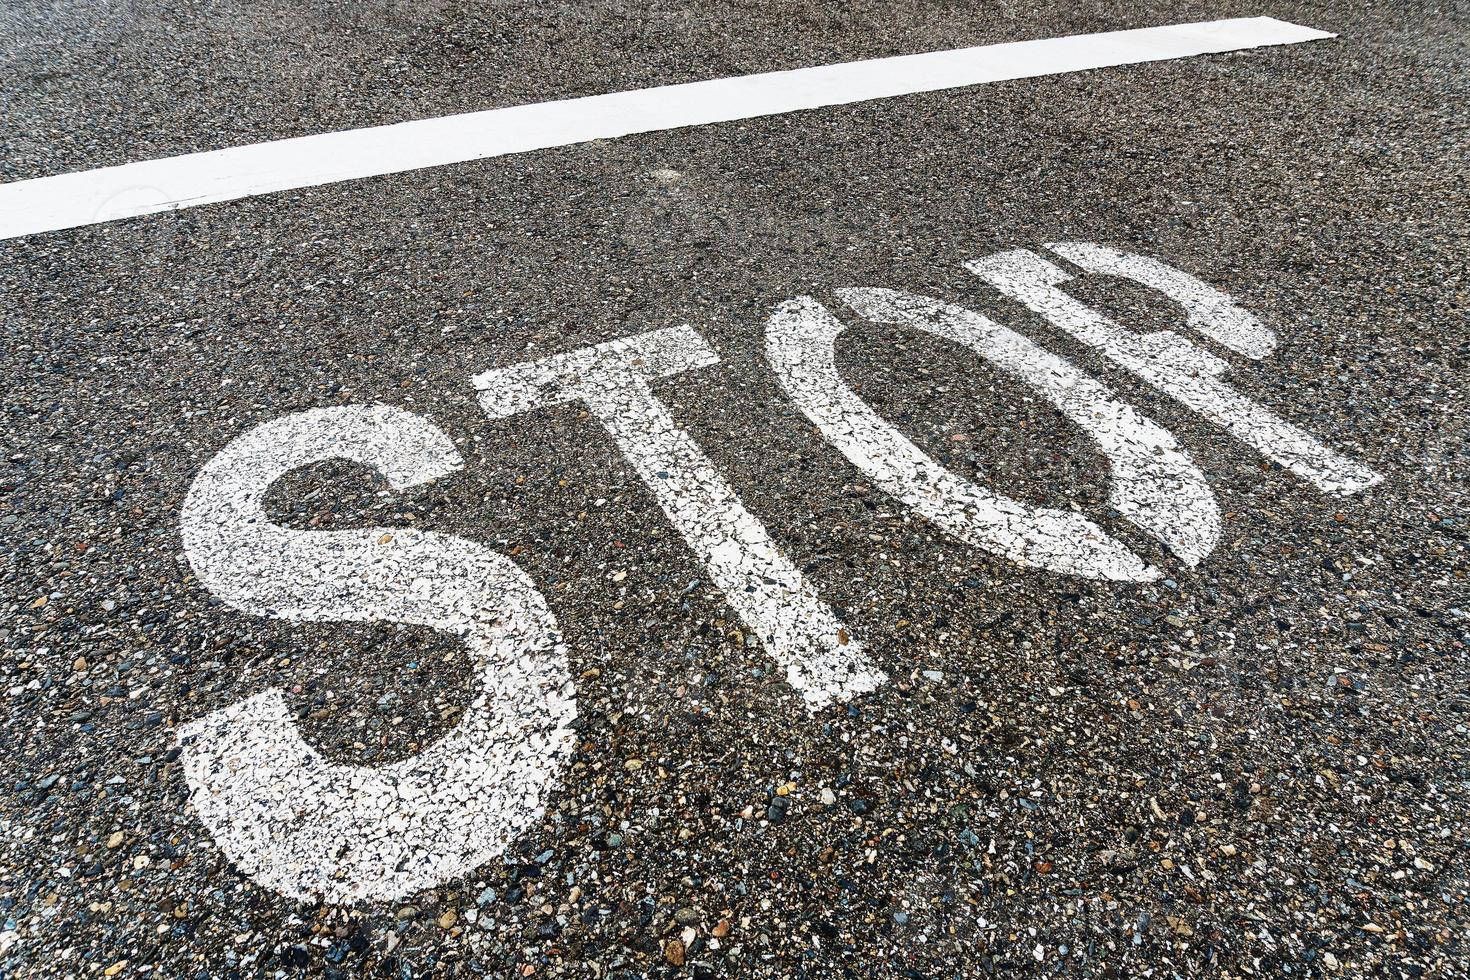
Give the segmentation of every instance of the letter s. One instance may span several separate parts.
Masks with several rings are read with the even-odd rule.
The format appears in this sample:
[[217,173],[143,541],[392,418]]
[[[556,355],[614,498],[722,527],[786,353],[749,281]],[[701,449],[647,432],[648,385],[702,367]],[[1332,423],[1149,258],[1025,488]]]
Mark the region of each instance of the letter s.
[[303,532],[272,524],[261,504],[271,484],[289,471],[329,459],[348,459],[377,469],[395,490],[417,486],[459,469],[463,462],[445,433],[419,416],[381,404],[310,410],[265,423],[236,438],[201,470],[183,503],[182,536],[188,560],[203,584],[227,603],[250,614],[296,621],[397,622],[431,627],[461,636],[474,661],[477,692],[458,724],[428,749],[402,762],[376,767],[333,764],[302,739],[279,689],[270,689],[184,725],[180,740],[192,804],[224,853],[251,879],[286,896],[334,901],[391,900],[473,870],[501,852],[512,838],[536,820],[573,741],[574,696],[556,622],[534,584],[511,560],[467,539],[409,528]]

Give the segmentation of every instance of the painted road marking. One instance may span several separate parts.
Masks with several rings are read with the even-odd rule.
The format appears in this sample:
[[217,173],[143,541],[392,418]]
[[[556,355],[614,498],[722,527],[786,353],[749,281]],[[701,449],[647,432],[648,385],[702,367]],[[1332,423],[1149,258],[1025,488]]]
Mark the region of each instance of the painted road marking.
[[[837,374],[834,343],[845,325],[810,297],[785,302],[767,322],[766,356],[788,393],[837,449],[885,490],[958,539],[1026,565],[1084,577],[1126,581],[1151,581],[1163,574],[1076,511],[1032,507],[957,476],[912,443],[872,409]],[[1219,510],[1205,478],[1168,432],[1118,400],[1108,390],[1065,359],[1044,350],[1016,332],[972,311],[889,289],[840,289],[837,295],[859,315],[871,321],[907,325],[971,350],[997,369],[1029,386],[1095,440],[1114,469],[1109,503],[1128,520],[1169,546],[1191,567],[1214,549],[1220,533]]]
[[0,240],[289,190],[642,133],[723,122],[981,84],[1325,39],[1336,35],[1266,17],[1251,17],[1022,41],[725,78],[496,109],[215,150],[0,185]]
[[[291,620],[415,623],[461,635],[474,660],[478,689],[458,726],[412,759],[382,767],[332,765],[302,739],[280,691],[266,690],[180,728],[191,801],[222,850],[251,880],[289,896],[338,902],[393,899],[474,870],[535,822],[565,768],[577,705],[557,624],[533,581],[508,558],[460,537],[408,528],[333,532],[292,530],[269,523],[261,504],[272,482],[294,469],[335,457],[371,465],[397,490],[447,476],[464,465],[445,434],[424,418],[386,405],[309,409],[240,434],[203,467],[184,501],[181,532],[188,559],[205,587],[245,613]],[[718,355],[691,327],[660,329],[486,372],[472,379],[485,414],[497,419],[577,401],[604,426],[738,613],[813,711],[878,687],[886,677],[728,486],[688,432],[681,430],[650,384],[720,363]],[[812,298],[800,297],[778,306],[767,324],[767,357],[782,386],[830,442],[885,490],[961,540],[1061,573],[1129,581],[1156,579],[1161,573],[1076,511],[1027,507],[953,475],[874,412],[836,372],[832,346],[845,325]],[[1097,442],[1113,471],[1109,503],[1192,566],[1210,554],[1220,536],[1219,505],[1200,471],[1169,434],[1071,363],[977,312],[887,288],[838,289],[837,297],[861,317],[923,330],[964,347],[1037,392]],[[1193,408],[1275,446],[1276,456],[1330,493],[1353,493],[1380,479],[1216,381],[1226,363],[1174,333],[1131,334],[1057,288],[1069,274],[1031,252],[1014,250],[966,266]],[[1135,279],[1180,303],[1192,329],[1236,352],[1258,358],[1275,348],[1275,335],[1222,291],[1156,260],[1087,242],[1046,246],[1084,269]]]
[[[1338,454],[1307,433],[1219,381],[1229,364],[1169,330],[1143,334],[1127,329],[1060,289],[1073,275],[1031,251],[1015,250],[964,263],[967,268],[1009,297],[1024,305],[1193,411],[1205,416],[1251,447],[1325,491],[1346,497],[1377,483],[1382,477],[1367,467]],[[1190,326],[1249,356],[1258,357],[1274,348],[1274,338],[1223,295],[1195,278],[1157,262],[1090,243],[1052,243],[1045,247],[1086,270],[1130,278],[1165,293],[1185,307]]]
[[396,898],[476,870],[539,818],[573,744],[574,694],[557,623],[533,581],[509,558],[466,539],[406,527],[304,532],[271,524],[261,504],[272,483],[292,470],[328,459],[347,459],[372,467],[399,491],[446,476],[464,465],[447,436],[429,421],[403,410],[377,404],[308,410],[265,423],[237,437],[204,467],[186,497],[181,520],[185,552],[200,581],[231,606],[255,615],[297,621],[396,622],[427,626],[461,636],[473,660],[477,689],[456,726],[422,753],[382,767],[333,764],[303,740],[281,691],[272,688],[188,723],[179,733],[191,802],[221,849],[251,880],[293,898],[345,902]]
[[692,438],[679,426],[649,386],[651,380],[717,364],[720,358],[690,326],[664,329],[478,375],[473,379],[483,411],[496,418],[566,401],[580,401],[602,423],[688,545],[704,562],[711,579],[813,711],[876,688],[887,679],[785,555],[758,519],[749,512]]

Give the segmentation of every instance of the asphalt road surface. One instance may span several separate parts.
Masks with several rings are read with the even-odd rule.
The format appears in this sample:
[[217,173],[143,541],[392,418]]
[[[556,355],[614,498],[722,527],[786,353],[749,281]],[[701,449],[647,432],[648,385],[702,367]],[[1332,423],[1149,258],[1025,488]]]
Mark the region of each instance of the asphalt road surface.
[[326,160],[395,170],[131,218],[5,235],[0,254],[5,449],[0,477],[4,753],[0,753],[0,974],[9,977],[1142,977],[1470,977],[1470,322],[1470,10],[1460,3],[729,4],[8,0],[0,14],[0,178],[7,183],[295,137],[687,82],[1009,42],[1264,15],[1338,36],[968,85],[629,135],[432,166],[392,164],[420,141]]

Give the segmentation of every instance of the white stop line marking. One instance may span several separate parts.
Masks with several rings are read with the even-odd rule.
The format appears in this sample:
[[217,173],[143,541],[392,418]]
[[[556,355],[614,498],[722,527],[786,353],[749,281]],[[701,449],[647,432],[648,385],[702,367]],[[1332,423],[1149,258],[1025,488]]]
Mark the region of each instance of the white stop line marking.
[[276,192],[617,137],[995,82],[1331,38],[1333,34],[1264,16],[1030,40],[757,74],[517,106],[255,144],[15,182],[0,185],[0,240]]

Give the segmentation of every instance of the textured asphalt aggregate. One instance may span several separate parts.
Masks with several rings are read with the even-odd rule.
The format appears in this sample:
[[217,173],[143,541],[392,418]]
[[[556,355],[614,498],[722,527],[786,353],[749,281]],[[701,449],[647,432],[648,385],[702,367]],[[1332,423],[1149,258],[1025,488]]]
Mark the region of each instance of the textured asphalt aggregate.
[[[671,82],[1036,37],[1262,14],[1339,33],[1336,40],[997,84],[582,145],[315,188],[0,242],[5,457],[1,463],[0,974],[17,977],[1313,977],[1470,977],[1470,321],[1470,12],[1462,5],[1341,3],[815,4],[102,2],[10,1],[0,13],[0,179],[14,180],[255,141]],[[268,513],[293,529],[417,527],[486,543],[527,573],[559,622],[577,698],[574,745],[540,818],[483,867],[397,899],[344,904],[286,898],[254,882],[224,855],[190,803],[177,732],[191,721],[273,687],[282,691],[305,740],[335,762],[368,767],[409,759],[449,731],[474,693],[470,664],[454,636],[416,625],[288,622],[233,610],[198,581],[180,542],[183,498],[204,464],[251,427],[306,409],[379,403],[421,414],[450,435],[465,467],[399,494],[362,466],[334,462],[294,471],[270,488]],[[783,301],[854,285],[905,290],[982,312],[1085,370],[1171,433],[1205,474],[1221,511],[1219,544],[1194,568],[1110,512],[1108,464],[1093,441],[1032,391],[971,353],[910,329],[852,319],[837,346],[839,371],[875,410],[950,471],[1033,506],[1076,507],[1165,573],[1153,583],[1102,581],[1031,568],[960,542],[910,511],[827,443],[779,385],[764,354],[765,321]],[[486,370],[686,322],[719,354],[719,363],[655,382],[656,394],[889,679],[870,692],[809,714],[595,418],[573,404],[491,421],[468,379]],[[1053,241],[1095,241],[1160,259],[1226,291],[1279,336],[1263,360],[1229,356],[1229,384],[1384,479],[1351,497],[1323,494],[967,272],[963,261]],[[1180,329],[1182,309],[1136,282],[1081,276],[1073,295],[1139,329]]]

